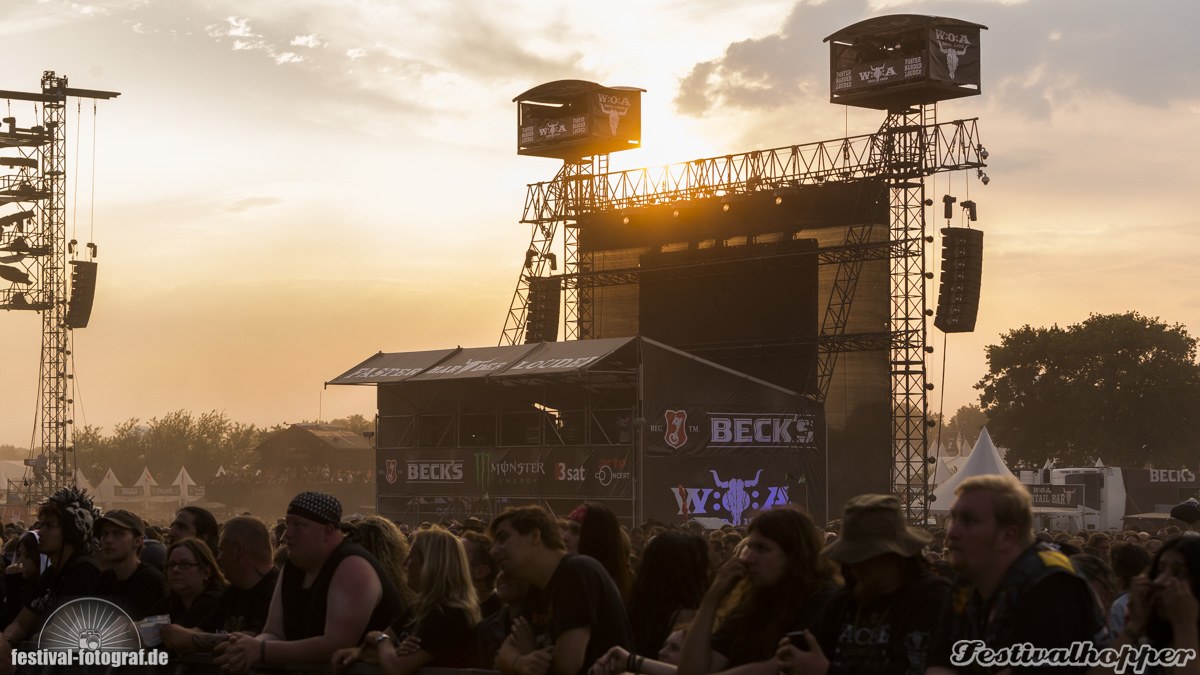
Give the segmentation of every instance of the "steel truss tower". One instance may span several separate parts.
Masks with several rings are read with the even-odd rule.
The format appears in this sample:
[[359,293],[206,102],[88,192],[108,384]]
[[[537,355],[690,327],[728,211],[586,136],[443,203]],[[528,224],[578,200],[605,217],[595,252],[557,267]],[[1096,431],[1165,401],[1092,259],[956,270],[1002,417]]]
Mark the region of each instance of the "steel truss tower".
[[[567,338],[592,336],[590,292],[594,287],[636,282],[637,270],[594,272],[589,262],[578,255],[576,216],[581,213],[618,212],[625,209],[764,192],[782,195],[801,186],[865,180],[883,180],[889,188],[890,222],[887,242],[877,242],[871,225],[849,226],[842,246],[819,251],[820,263],[838,265],[818,339],[815,399],[825,399],[839,352],[888,349],[890,355],[894,454],[892,486],[913,521],[924,520],[928,507],[926,343],[927,339],[925,178],[936,173],[984,168],[976,118],[937,123],[933,105],[924,105],[889,113],[880,130],[873,134],[690,161],[658,168],[605,173],[591,163],[565,164],[553,181],[528,185],[522,221],[534,226],[526,267],[512,300],[501,344],[520,343],[528,313],[529,277],[547,274],[547,257],[562,226],[566,261],[574,261],[560,277],[566,294]],[[863,263],[887,256],[890,268],[891,306],[889,330],[883,334],[846,334],[846,327]],[[783,350],[795,345],[776,345]]]
[[72,379],[70,326],[68,319],[69,289],[67,275],[68,244],[66,231],[67,145],[66,105],[68,97],[110,99],[120,95],[114,92],[69,88],[67,78],[46,70],[41,78],[41,93],[0,91],[0,99],[31,101],[42,104],[42,124],[28,129],[17,129],[15,118],[7,118],[8,129],[1,147],[37,147],[36,157],[25,157],[3,163],[21,169],[17,177],[7,177],[9,184],[18,186],[11,198],[0,202],[36,202],[36,220],[23,237],[6,236],[8,250],[12,250],[19,238],[30,244],[27,249],[36,273],[36,284],[26,290],[5,289],[0,294],[0,308],[32,310],[42,312],[42,338],[40,360],[39,393],[40,448],[31,448],[28,476],[20,485],[9,485],[9,493],[23,493],[26,506],[35,506],[58,489],[74,482],[74,472],[71,413],[73,402],[70,383]]

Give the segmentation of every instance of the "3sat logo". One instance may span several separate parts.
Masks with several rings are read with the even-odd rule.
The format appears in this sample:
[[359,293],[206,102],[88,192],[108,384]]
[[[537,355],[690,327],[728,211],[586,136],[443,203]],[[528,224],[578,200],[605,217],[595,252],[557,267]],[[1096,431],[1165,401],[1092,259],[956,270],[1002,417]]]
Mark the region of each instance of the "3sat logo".
[[555,463],[553,476],[555,480],[580,482],[586,480],[586,473],[583,466],[573,467],[569,466],[564,462]]

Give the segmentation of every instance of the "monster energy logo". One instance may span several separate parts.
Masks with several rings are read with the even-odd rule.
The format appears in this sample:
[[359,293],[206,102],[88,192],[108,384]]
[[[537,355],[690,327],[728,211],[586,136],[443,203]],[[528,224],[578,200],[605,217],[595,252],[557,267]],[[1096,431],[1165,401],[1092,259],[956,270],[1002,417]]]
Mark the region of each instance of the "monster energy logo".
[[489,497],[490,465],[490,453],[486,452],[478,452],[474,453],[475,465],[476,486],[481,495],[485,498]]

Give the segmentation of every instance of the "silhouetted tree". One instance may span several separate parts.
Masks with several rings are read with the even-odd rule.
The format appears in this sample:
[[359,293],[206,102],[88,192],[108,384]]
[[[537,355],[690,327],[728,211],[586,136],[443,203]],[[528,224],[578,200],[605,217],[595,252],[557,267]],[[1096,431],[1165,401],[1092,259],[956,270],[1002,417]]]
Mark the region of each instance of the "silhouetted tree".
[[998,445],[1007,446],[1009,466],[1039,467],[1048,459],[1056,459],[1059,466],[1089,465],[1099,458],[1111,466],[1141,466],[1149,462],[1162,469],[1196,463],[1194,430],[1200,415],[1200,366],[1196,364],[1197,343],[1180,324],[1171,325],[1130,311],[1124,314],[1091,315],[1085,322],[1067,327],[1034,328],[1027,325],[1003,335],[1000,344],[987,347],[988,372],[977,385],[989,430]]

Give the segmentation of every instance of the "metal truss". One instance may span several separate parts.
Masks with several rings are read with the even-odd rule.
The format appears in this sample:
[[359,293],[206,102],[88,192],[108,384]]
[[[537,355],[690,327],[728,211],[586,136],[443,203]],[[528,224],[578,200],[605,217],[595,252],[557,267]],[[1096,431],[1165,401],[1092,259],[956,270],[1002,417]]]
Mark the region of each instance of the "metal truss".
[[1,237],[4,250],[25,254],[35,278],[28,289],[5,288],[0,294],[0,308],[41,311],[42,335],[40,362],[39,412],[41,448],[31,448],[26,479],[19,485],[9,484],[9,492],[23,493],[26,507],[35,505],[74,481],[71,380],[71,330],[67,323],[68,305],[67,264],[68,244],[66,234],[67,142],[66,105],[68,96],[107,99],[120,95],[116,92],[68,88],[68,79],[45,70],[39,93],[0,91],[0,98],[41,102],[42,123],[29,129],[18,129],[13,118],[0,131],[0,148],[18,148],[19,156],[0,157],[0,164],[17,172],[0,178],[0,204],[34,202],[37,206],[3,217],[3,223],[16,229],[9,237]]
[[935,109],[931,104],[898,112],[890,112],[877,136],[890,188],[890,240],[901,245],[890,259],[891,315],[892,341],[890,355],[894,457],[892,472],[892,490],[899,496],[910,522],[923,522],[927,516],[929,490],[927,456],[927,374],[925,361],[927,330],[925,236],[925,188],[923,179],[937,163],[937,137],[928,132],[939,125],[930,121]]
[[761,191],[866,179],[888,179],[900,174],[907,179],[948,171],[985,167],[979,155],[977,118],[927,125],[925,130],[927,159],[920,167],[896,167],[885,155],[887,144],[883,130],[872,134],[696,160],[659,167],[593,175],[579,174],[564,176],[562,171],[554,180],[528,185],[524,223],[546,223],[554,218],[554,204],[563,192],[560,181],[588,182],[591,186],[570,192],[593,195],[591,201],[577,204],[578,213],[612,211],[629,208]]
[[[818,363],[812,395],[822,401],[827,393],[839,352],[889,349],[891,369],[892,417],[895,464],[891,484],[905,505],[907,516],[915,522],[924,520],[928,513],[927,414],[925,251],[926,238],[924,177],[942,172],[984,168],[976,118],[937,123],[932,104],[890,113],[877,133],[697,160],[660,167],[612,173],[563,170],[551,181],[528,185],[523,221],[534,226],[531,253],[550,238],[560,223],[570,232],[565,259],[576,261],[566,267],[562,278],[567,294],[564,318],[576,326],[575,337],[591,337],[590,290],[594,287],[635,282],[637,270],[592,271],[590,261],[572,257],[571,247],[577,248],[577,219],[578,215],[761,192],[781,193],[805,186],[866,180],[883,180],[889,188],[890,224],[888,242],[873,242],[873,228],[867,224],[848,227],[843,245],[820,251],[821,263],[838,265],[818,340]],[[892,292],[889,334],[847,335],[845,330],[864,261],[888,258]],[[528,279],[521,276],[501,342],[516,343],[524,322]],[[793,350],[812,341],[787,341],[755,348],[766,350]],[[723,346],[700,349],[709,356],[719,354]],[[540,276],[545,270],[539,263],[532,273]]]
[[[522,222],[532,225],[532,233],[523,271],[515,289],[499,344],[519,344],[525,339],[531,278],[546,276],[557,268],[557,255],[552,251],[560,228],[562,228],[564,273],[573,277],[591,272],[591,254],[580,254],[578,243],[578,229],[571,226],[582,209],[593,204],[595,199],[590,179],[598,165],[607,168],[607,154],[600,157],[564,162],[554,180],[544,183],[546,190],[527,193]],[[591,291],[574,286],[566,289],[564,320],[567,339],[586,339],[591,336]],[[579,327],[586,322],[586,331]]]

